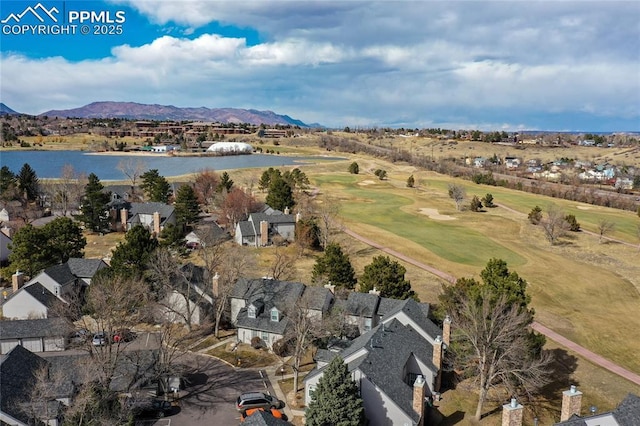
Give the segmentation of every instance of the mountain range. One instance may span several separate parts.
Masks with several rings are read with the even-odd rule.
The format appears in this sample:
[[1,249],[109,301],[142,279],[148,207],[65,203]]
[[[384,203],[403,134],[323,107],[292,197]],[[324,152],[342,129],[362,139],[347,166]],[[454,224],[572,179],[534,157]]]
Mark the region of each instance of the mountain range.
[[[303,122],[284,115],[277,114],[271,111],[262,111],[251,109],[226,108],[188,107],[183,108],[170,105],[146,104],[131,102],[94,102],[78,108],[62,110],[50,110],[39,115],[42,116],[54,117],[91,118],[119,118],[139,120],[163,120],[186,121],[208,121],[224,123],[248,123],[256,125],[264,124],[269,125],[290,125],[304,127],[312,127]],[[0,114],[18,114],[2,103],[0,109]]]

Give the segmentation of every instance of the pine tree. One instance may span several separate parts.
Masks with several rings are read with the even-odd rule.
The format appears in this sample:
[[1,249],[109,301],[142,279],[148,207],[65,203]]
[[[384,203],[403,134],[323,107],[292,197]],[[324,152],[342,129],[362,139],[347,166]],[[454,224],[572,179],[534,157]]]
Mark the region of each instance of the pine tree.
[[276,175],[275,179],[272,179],[270,184],[268,193],[266,199],[266,203],[274,209],[284,211],[286,207],[292,208],[295,204],[291,185],[285,181],[282,177]]
[[176,219],[178,226],[184,229],[197,221],[200,211],[200,206],[197,199],[197,196],[192,186],[188,185],[182,185],[177,191],[174,206]]
[[404,300],[410,298],[416,299],[416,294],[411,288],[410,282],[405,279],[406,268],[396,261],[392,261],[388,256],[375,256],[371,264],[364,267],[364,272],[359,281],[360,285],[359,290],[365,293],[375,288],[379,291],[381,296],[395,299]]
[[415,185],[415,179],[413,175],[411,175],[407,180],[406,186],[410,188],[413,188]]
[[306,426],[324,426],[328,425],[345,426],[359,426],[365,423],[363,402],[359,395],[359,390],[356,384],[352,379],[347,367],[342,358],[338,356],[332,360],[324,370],[324,374],[320,379],[316,389],[312,393],[312,399],[306,412]]
[[339,287],[344,287],[349,289],[353,289],[357,281],[355,276],[355,272],[350,262],[348,255],[344,254],[340,246],[336,243],[330,243],[326,248],[324,254],[318,258],[312,272],[312,277],[314,281],[328,282]]
[[78,217],[79,221],[84,222],[85,227],[95,232],[103,232],[109,228],[108,204],[110,200],[110,194],[103,192],[104,187],[97,176],[92,172],[88,178],[88,182],[85,188],[85,193],[80,207],[81,213]]
[[357,162],[354,162],[350,164],[348,171],[352,174],[359,174],[359,166]]
[[171,187],[168,181],[164,177],[160,175],[157,169],[152,169],[141,175],[142,182],[140,186],[149,201],[167,203],[171,192]]
[[27,162],[22,167],[17,176],[18,184],[19,189],[28,201],[33,201],[37,199],[39,190],[39,180],[35,172]]
[[234,183],[227,172],[223,172],[221,176],[221,179],[218,188],[218,192],[226,191],[227,193],[231,191],[231,187],[232,188]]
[[151,234],[149,230],[141,225],[135,225],[125,236],[125,241],[118,244],[113,252],[110,264],[112,272],[117,275],[131,277],[141,277],[152,252],[157,248],[158,242]]

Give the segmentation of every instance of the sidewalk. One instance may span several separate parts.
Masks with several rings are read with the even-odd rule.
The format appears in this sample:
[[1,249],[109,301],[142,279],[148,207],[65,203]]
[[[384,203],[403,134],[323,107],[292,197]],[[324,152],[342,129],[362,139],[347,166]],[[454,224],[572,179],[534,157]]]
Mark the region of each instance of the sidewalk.
[[290,422],[293,417],[304,417],[305,414],[303,410],[297,409],[292,409],[288,404],[286,396],[282,391],[278,383],[278,380],[289,379],[294,377],[293,374],[283,375],[285,376],[279,376],[277,373],[278,367],[269,367],[264,369],[267,374],[267,378],[271,384],[272,388],[273,388],[277,398],[285,402],[285,407],[282,409],[289,419]]

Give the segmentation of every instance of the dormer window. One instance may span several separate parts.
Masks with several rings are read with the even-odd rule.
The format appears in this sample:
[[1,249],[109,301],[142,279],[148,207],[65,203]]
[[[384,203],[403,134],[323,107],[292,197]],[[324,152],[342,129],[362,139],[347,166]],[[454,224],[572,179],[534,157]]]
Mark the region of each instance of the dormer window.
[[276,307],[275,309],[275,307],[271,309],[270,313],[271,321],[274,322],[279,322],[280,317],[279,312]]
[[250,305],[248,308],[248,317],[251,318],[255,319],[256,317],[256,308],[254,305]]

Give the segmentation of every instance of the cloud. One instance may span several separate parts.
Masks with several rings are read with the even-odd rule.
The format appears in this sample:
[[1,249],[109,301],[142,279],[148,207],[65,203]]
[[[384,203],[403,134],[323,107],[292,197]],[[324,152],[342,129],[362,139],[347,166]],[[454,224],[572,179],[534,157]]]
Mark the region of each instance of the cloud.
[[[426,125],[470,127],[543,127],[548,116],[570,129],[589,125],[604,128],[612,123],[634,125],[640,121],[640,31],[637,25],[640,3],[628,2],[362,2],[358,1],[312,2],[282,0],[273,2],[197,2],[163,1],[127,2],[159,26],[177,27],[181,36],[163,35],[144,45],[116,45],[107,58],[72,62],[60,57],[31,59],[16,53],[2,53],[2,100],[14,109],[34,113],[52,109],[75,107],[96,100],[121,100],[190,106],[241,107],[273,110],[307,121],[333,126],[400,125],[417,128]],[[261,41],[248,46],[246,39],[201,32],[211,21],[259,32]]]

